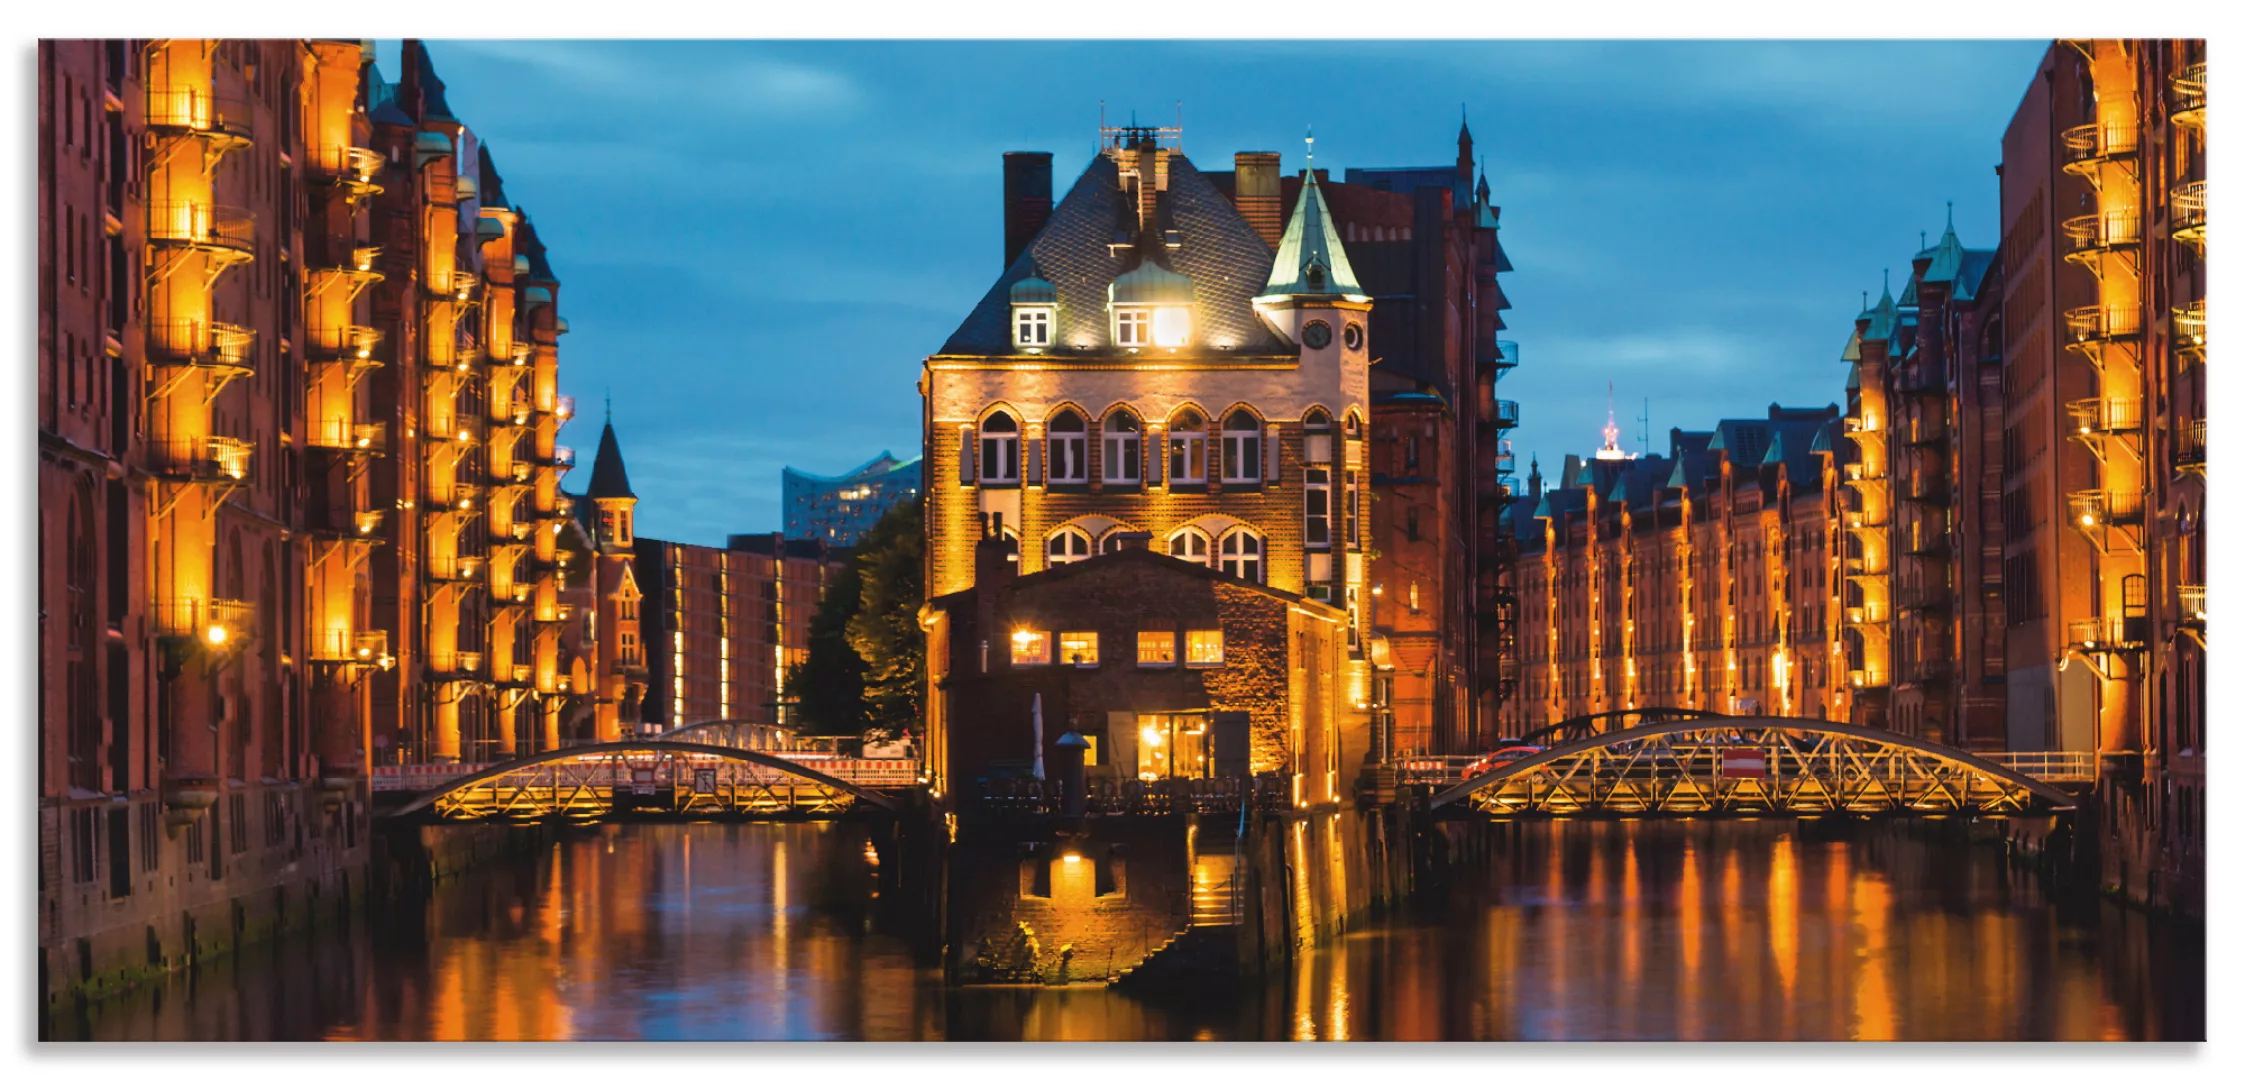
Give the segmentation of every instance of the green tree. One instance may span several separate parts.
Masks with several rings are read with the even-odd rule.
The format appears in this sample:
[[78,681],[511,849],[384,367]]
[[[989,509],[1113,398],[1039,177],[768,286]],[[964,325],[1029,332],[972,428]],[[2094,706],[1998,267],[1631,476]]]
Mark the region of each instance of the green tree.
[[811,622],[806,658],[790,665],[785,677],[788,691],[796,699],[798,720],[803,731],[815,735],[857,735],[865,729],[864,688],[865,664],[850,643],[847,634],[848,623],[859,610],[861,591],[857,560],[853,557],[827,590]]
[[924,513],[920,498],[897,504],[864,536],[855,554],[860,593],[858,610],[847,620],[846,637],[863,664],[864,729],[889,733],[922,730],[925,657],[925,639],[917,616],[926,599],[923,566]]

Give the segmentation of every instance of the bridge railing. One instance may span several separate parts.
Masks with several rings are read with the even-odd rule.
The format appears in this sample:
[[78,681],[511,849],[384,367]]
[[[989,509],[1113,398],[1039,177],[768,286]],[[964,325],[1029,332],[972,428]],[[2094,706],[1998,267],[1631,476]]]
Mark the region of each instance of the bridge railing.
[[[1263,811],[1284,810],[1289,799],[1290,781],[1286,776],[1269,775],[1250,778],[1178,778],[1148,781],[1095,779],[1086,782],[1086,813],[1094,815],[1124,815],[1186,813],[1238,813],[1244,801]],[[1059,780],[979,779],[974,788],[979,805],[985,811],[1006,814],[1057,814],[1063,811],[1063,790]]]
[[[770,755],[804,766],[844,782],[871,789],[912,787],[920,783],[920,762],[917,758],[867,759],[815,754],[777,753]],[[432,790],[501,762],[386,765],[373,768],[373,787],[376,792],[415,792]],[[627,754],[611,764],[611,770],[629,782],[630,759]]]
[[1399,758],[1397,762],[1398,783],[1447,786],[1463,781],[1466,767],[1482,759],[1480,755],[1419,755]]
[[1982,753],[1977,756],[1994,764],[2046,783],[2094,783],[2098,777],[2098,754],[2091,751],[2043,751],[2039,752],[1998,752]]

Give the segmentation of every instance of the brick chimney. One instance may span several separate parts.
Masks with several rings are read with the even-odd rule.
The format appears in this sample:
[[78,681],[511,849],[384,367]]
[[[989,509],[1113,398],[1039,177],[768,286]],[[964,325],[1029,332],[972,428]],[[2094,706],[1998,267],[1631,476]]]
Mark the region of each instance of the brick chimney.
[[1003,159],[1005,265],[1010,267],[1050,218],[1052,207],[1052,155],[1048,152],[1006,152]]
[[1235,153],[1234,202],[1239,213],[1275,251],[1282,237],[1285,224],[1279,173],[1280,156],[1277,152],[1257,151]]
[[986,585],[1002,588],[1017,577],[1019,562],[1017,543],[1014,539],[992,532],[976,543],[974,584],[979,589]]

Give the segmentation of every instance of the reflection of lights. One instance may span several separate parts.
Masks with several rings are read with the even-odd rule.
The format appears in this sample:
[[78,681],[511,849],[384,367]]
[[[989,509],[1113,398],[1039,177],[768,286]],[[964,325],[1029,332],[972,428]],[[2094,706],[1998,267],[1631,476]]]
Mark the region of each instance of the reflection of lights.
[[1081,855],[1073,852],[1063,855],[1063,862],[1071,865],[1080,863]]

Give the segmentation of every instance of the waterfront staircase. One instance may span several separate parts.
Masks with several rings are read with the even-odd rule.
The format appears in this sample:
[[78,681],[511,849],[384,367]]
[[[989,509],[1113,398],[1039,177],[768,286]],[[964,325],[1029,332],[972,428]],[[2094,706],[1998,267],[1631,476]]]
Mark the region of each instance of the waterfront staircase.
[[1242,882],[1227,856],[1208,873],[1206,863],[1196,871],[1187,926],[1169,936],[1137,962],[1109,978],[1109,987],[1162,986],[1186,987],[1235,979],[1240,971],[1238,931],[1244,920],[1241,904]]

